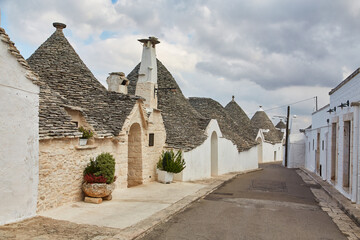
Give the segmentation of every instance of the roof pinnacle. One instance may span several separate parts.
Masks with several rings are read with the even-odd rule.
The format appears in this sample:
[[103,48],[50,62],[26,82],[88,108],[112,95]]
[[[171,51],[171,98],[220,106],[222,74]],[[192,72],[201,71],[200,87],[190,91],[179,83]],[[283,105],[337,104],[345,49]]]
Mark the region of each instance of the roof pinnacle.
[[58,22],[54,22],[53,25],[56,29],[62,31],[62,29],[66,28],[66,25],[63,23]]

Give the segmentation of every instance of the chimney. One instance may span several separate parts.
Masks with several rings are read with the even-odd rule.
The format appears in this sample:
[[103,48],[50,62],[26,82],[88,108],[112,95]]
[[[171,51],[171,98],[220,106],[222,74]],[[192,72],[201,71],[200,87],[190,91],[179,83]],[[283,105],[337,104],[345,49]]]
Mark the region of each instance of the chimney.
[[157,108],[157,97],[155,93],[155,89],[157,88],[157,66],[155,45],[161,42],[155,37],[150,37],[147,39],[139,39],[138,41],[143,44],[143,49],[141,62],[139,72],[135,95],[143,97],[145,100],[145,107],[149,110],[147,111],[152,111],[153,108]]
[[109,73],[109,75],[106,81],[108,85],[108,91],[112,91],[121,93],[126,94],[128,93],[127,88],[127,87],[129,84],[129,80],[126,78],[124,73],[122,72],[111,72],[113,73]]

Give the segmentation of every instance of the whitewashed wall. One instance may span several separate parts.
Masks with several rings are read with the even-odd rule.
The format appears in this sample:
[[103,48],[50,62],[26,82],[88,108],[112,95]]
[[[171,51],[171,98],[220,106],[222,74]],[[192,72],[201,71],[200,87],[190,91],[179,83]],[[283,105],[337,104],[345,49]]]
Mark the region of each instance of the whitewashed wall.
[[[330,108],[336,107],[336,112],[332,112],[330,115],[330,123],[334,122],[337,117],[338,119],[338,154],[337,175],[337,179],[336,183],[332,182],[339,191],[346,197],[350,199],[355,202],[360,203],[359,188],[359,172],[358,168],[359,164],[359,147],[353,147],[352,158],[352,162],[353,166],[351,174],[352,176],[352,181],[349,192],[343,188],[343,163],[344,141],[343,137],[344,127],[344,123],[345,119],[351,115],[356,118],[359,116],[354,116],[355,110],[356,107],[350,107],[352,106],[342,108],[338,107],[341,103],[345,103],[348,99],[350,103],[360,101],[360,76],[358,73],[355,77],[345,84],[331,95],[330,96]],[[359,123],[352,118],[352,129],[358,129]],[[354,143],[355,137],[359,138],[359,132],[352,132],[352,143]],[[329,166],[331,163],[331,148],[329,147],[329,156],[328,160]],[[330,126],[329,131],[329,140],[331,139],[332,130]],[[331,182],[329,176],[327,181]],[[331,146],[331,140],[328,145]]]
[[[278,161],[281,161],[282,159],[282,145],[281,143],[273,144],[267,142],[263,142],[263,163]],[[276,157],[274,156],[274,152],[276,152]]]
[[317,139],[317,134],[320,133],[320,139],[319,143],[320,155],[321,175],[324,180],[330,170],[327,163],[328,149],[331,143],[328,137],[329,123],[328,125],[329,114],[327,111],[329,110],[329,106],[325,106],[325,107],[316,112],[312,113],[312,128],[306,130],[305,157],[305,167],[312,172],[316,172],[316,151],[318,142]]
[[239,153],[236,146],[230,140],[223,138],[220,129],[216,120],[212,119],[209,124],[206,130],[206,133],[208,137],[200,146],[188,152],[184,152],[184,158],[186,162],[186,167],[183,172],[174,176],[175,180],[189,181],[194,180],[209,178],[211,177],[211,136],[213,132],[216,132],[218,139],[218,175],[233,172],[249,170],[258,168],[257,155],[257,147],[254,147],[247,151],[241,152]]
[[315,172],[315,145],[313,148],[313,141],[315,142],[316,135],[313,134],[314,131],[315,133],[317,132],[312,130],[314,129],[307,129],[305,133],[306,134],[305,145],[305,168],[313,172]]
[[0,194],[1,198],[0,211],[0,225],[20,220],[34,216],[36,212],[38,177],[38,157],[39,153],[38,142],[38,126],[39,87],[35,85],[28,79],[25,76],[27,72],[8,51],[8,45],[0,41],[0,137],[0,160],[1,164],[0,173],[1,178],[0,185]]
[[306,139],[304,134],[302,133],[297,133],[295,134],[290,134],[289,139],[289,144],[288,159],[289,159],[287,168],[295,168],[304,167],[305,165],[305,143]]
[[243,152],[239,153],[241,162],[242,164],[242,169],[241,171],[253,170],[258,168],[258,153],[257,146],[255,146],[248,150]]
[[[257,142],[262,141],[260,142],[262,143],[257,146],[259,149],[261,156],[258,157],[258,162],[261,163],[267,163],[277,161],[282,161],[284,156],[283,151],[283,144],[281,143],[277,143],[273,144],[265,140],[264,133],[268,132],[268,130],[264,129],[259,129],[256,139],[257,139]],[[276,155],[275,157],[275,153],[276,151]]]
[[[322,178],[325,179],[346,197],[357,203],[360,203],[360,188],[359,163],[360,159],[359,148],[359,106],[349,106],[341,108],[339,105],[348,101],[351,103],[360,101],[360,77],[359,74],[344,84],[338,89],[330,95],[330,105],[314,113],[312,117],[312,129],[306,130],[306,147],[305,152],[306,164],[306,168],[316,173],[316,159],[317,139],[317,134],[320,133],[320,163],[322,167]],[[352,135],[351,141],[352,151],[350,155],[352,163],[351,164],[351,181],[349,189],[343,187],[343,170],[344,140],[344,121],[348,120],[352,120],[352,127],[351,131]],[[331,124],[337,122],[337,133],[338,137],[337,142],[337,162],[336,181],[331,180],[331,144],[332,129]],[[336,111],[331,113],[326,112],[331,108],[332,109],[336,106]]]

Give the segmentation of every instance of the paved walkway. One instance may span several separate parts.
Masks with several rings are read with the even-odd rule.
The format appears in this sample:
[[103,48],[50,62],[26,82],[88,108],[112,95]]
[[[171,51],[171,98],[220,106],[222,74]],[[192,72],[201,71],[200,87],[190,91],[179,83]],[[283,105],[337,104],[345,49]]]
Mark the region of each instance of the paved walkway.
[[322,186],[323,189],[332,197],[334,201],[336,201],[342,211],[343,210],[359,227],[360,225],[360,206],[356,204],[351,203],[351,201],[346,198],[337,190],[330,184],[326,181],[321,179],[321,177],[320,177],[314,173],[307,170],[307,169],[302,168],[300,169],[315,181]]
[[[350,240],[355,240],[360,239],[360,229],[354,221],[350,219],[350,217],[345,214],[345,212],[340,209],[341,204],[335,200],[335,195],[330,195],[330,193],[335,193],[336,189],[331,186],[332,185],[327,186],[327,192],[325,189],[320,183],[324,185],[324,181],[319,177],[315,180],[307,170],[301,169],[303,170],[297,170],[297,172],[302,178],[305,183],[311,186],[320,185],[320,188],[310,188],[316,198],[323,211],[326,212],[333,221],[338,227],[343,234]],[[351,202],[348,199],[347,202]]]
[[78,202],[65,206],[44,212],[37,217],[17,223],[0,226],[0,239],[112,239],[132,239],[150,230],[158,224],[167,220],[173,215],[186,207],[193,202],[216,189],[225,182],[242,173],[232,173],[201,181],[187,182],[177,182],[169,184],[162,184],[154,182],[127,189],[119,189],[113,192],[113,200],[104,202],[101,204],[93,204],[82,202]]

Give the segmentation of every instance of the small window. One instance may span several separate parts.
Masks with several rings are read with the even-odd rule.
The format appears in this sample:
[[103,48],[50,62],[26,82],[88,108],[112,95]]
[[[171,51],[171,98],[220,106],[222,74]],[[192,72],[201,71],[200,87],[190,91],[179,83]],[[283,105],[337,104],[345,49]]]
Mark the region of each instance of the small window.
[[154,146],[154,133],[150,133],[149,136],[149,146]]
[[324,150],[324,139],[322,142],[322,150]]
[[71,121],[77,126],[75,127],[79,127],[78,121]]

